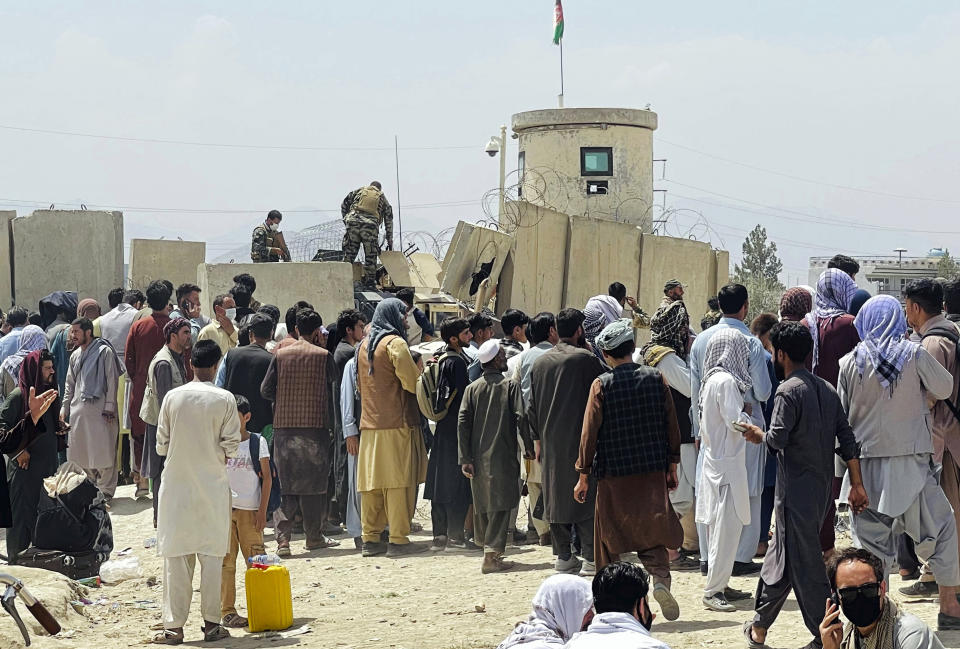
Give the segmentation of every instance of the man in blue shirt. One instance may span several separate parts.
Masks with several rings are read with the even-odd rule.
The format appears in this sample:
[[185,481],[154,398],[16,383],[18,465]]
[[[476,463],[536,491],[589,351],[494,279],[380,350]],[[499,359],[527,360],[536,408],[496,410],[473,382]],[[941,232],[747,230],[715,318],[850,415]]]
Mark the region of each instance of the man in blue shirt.
[[29,314],[27,310],[23,307],[15,306],[7,314],[6,321],[12,328],[7,334],[0,339],[0,363],[18,350],[21,332],[27,323]]
[[[695,438],[699,439],[699,398],[704,357],[708,342],[718,331],[728,328],[736,329],[747,337],[750,353],[748,367],[753,384],[745,396],[746,409],[753,423],[764,430],[763,403],[769,398],[772,386],[767,366],[766,352],[760,340],[752,335],[744,320],[749,310],[748,290],[741,284],[729,284],[720,289],[717,296],[722,316],[719,322],[697,336],[691,348],[689,359],[691,382],[691,422]],[[760,532],[760,511],[767,451],[765,445],[750,445],[746,448],[746,462],[752,522],[744,527],[736,556],[733,576],[752,574],[760,570],[760,564],[752,562],[757,549],[757,542]],[[707,547],[706,526],[697,524],[701,548]],[[701,560],[701,571],[705,573],[705,564]],[[700,464],[698,460],[697,475],[699,481]]]

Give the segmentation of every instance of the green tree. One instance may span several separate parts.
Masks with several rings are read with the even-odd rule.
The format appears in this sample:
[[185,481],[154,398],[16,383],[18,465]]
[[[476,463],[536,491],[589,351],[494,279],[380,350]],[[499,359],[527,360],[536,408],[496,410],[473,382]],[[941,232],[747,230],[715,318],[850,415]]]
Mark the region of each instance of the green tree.
[[750,306],[748,317],[752,318],[762,312],[777,312],[784,287],[779,280],[779,275],[783,268],[782,261],[778,258],[776,242],[768,241],[765,228],[758,224],[748,235],[742,245],[741,263],[734,265],[734,280],[747,288],[749,294]]
[[938,277],[942,277],[949,280],[960,276],[960,265],[955,258],[951,257],[949,250],[945,250],[944,255],[938,263],[937,272]]

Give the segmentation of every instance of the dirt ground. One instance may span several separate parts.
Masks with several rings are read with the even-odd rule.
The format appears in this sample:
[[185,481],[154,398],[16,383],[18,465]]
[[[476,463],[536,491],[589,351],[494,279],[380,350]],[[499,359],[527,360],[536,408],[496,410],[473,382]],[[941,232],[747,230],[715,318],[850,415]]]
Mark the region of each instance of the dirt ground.
[[[232,629],[232,639],[211,644],[201,642],[198,592],[195,596],[184,645],[247,648],[257,647],[455,649],[494,648],[529,611],[531,599],[540,582],[552,573],[553,560],[549,548],[534,546],[507,547],[508,559],[518,564],[511,573],[480,575],[480,553],[427,553],[400,560],[384,558],[363,559],[345,536],[342,547],[306,553],[301,535],[292,543],[293,557],[284,563],[291,573],[295,622],[290,631],[307,631],[299,635],[251,634]],[[153,549],[145,549],[144,540],[153,536],[150,500],[133,501],[131,486],[120,488],[112,506],[116,551],[127,549],[140,560],[144,577],[86,592],[87,605],[80,604],[68,581],[49,575],[24,574],[24,581],[55,613],[65,630],[57,638],[32,636],[38,649],[130,647],[146,643],[153,633],[148,628],[158,621],[163,589],[160,583],[162,562]],[[673,591],[681,607],[681,618],[673,623],[658,617],[653,628],[655,635],[675,649],[743,646],[740,625],[752,616],[752,601],[738,602],[737,613],[717,613],[705,609],[700,602],[703,579],[698,573],[674,573]],[[767,639],[771,649],[802,647],[810,640],[792,596]],[[0,611],[0,649],[23,646],[12,620]],[[932,601],[906,603],[904,608],[935,625],[937,606]],[[753,592],[757,578],[733,578],[731,586]],[[960,647],[960,632],[939,634],[946,647]],[[420,502],[417,519],[429,530],[429,504]],[[245,613],[245,592],[238,583],[238,609]],[[267,536],[268,552],[276,549],[272,534]],[[894,590],[901,584],[898,576],[890,578]],[[430,538],[424,533],[413,538],[426,543]],[[30,615],[19,605],[26,621]]]

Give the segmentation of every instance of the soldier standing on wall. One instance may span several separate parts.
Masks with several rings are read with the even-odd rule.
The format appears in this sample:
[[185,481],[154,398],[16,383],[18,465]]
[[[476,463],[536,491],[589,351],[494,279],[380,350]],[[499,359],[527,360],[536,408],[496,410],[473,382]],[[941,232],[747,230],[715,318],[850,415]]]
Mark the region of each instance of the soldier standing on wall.
[[[377,258],[380,252],[379,241],[379,229],[382,221],[385,231],[385,245],[387,250],[393,250],[393,215],[392,208],[382,190],[381,182],[372,181],[369,185],[350,192],[344,199],[341,206],[341,212],[346,228],[342,244],[345,261],[352,263],[362,244],[364,251],[364,286],[375,287]],[[321,254],[319,250],[314,260],[318,260]]]
[[266,220],[254,229],[252,236],[251,258],[254,263],[277,262],[282,260],[288,262],[292,260],[282,235],[279,231],[279,224],[282,219],[282,214],[277,210],[271,210],[268,214]]

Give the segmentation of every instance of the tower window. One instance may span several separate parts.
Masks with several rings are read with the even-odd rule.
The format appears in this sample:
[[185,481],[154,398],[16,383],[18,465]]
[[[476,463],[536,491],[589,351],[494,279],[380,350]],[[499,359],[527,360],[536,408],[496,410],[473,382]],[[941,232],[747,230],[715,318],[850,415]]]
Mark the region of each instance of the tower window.
[[581,147],[580,151],[581,173],[582,176],[612,176],[612,147]]

